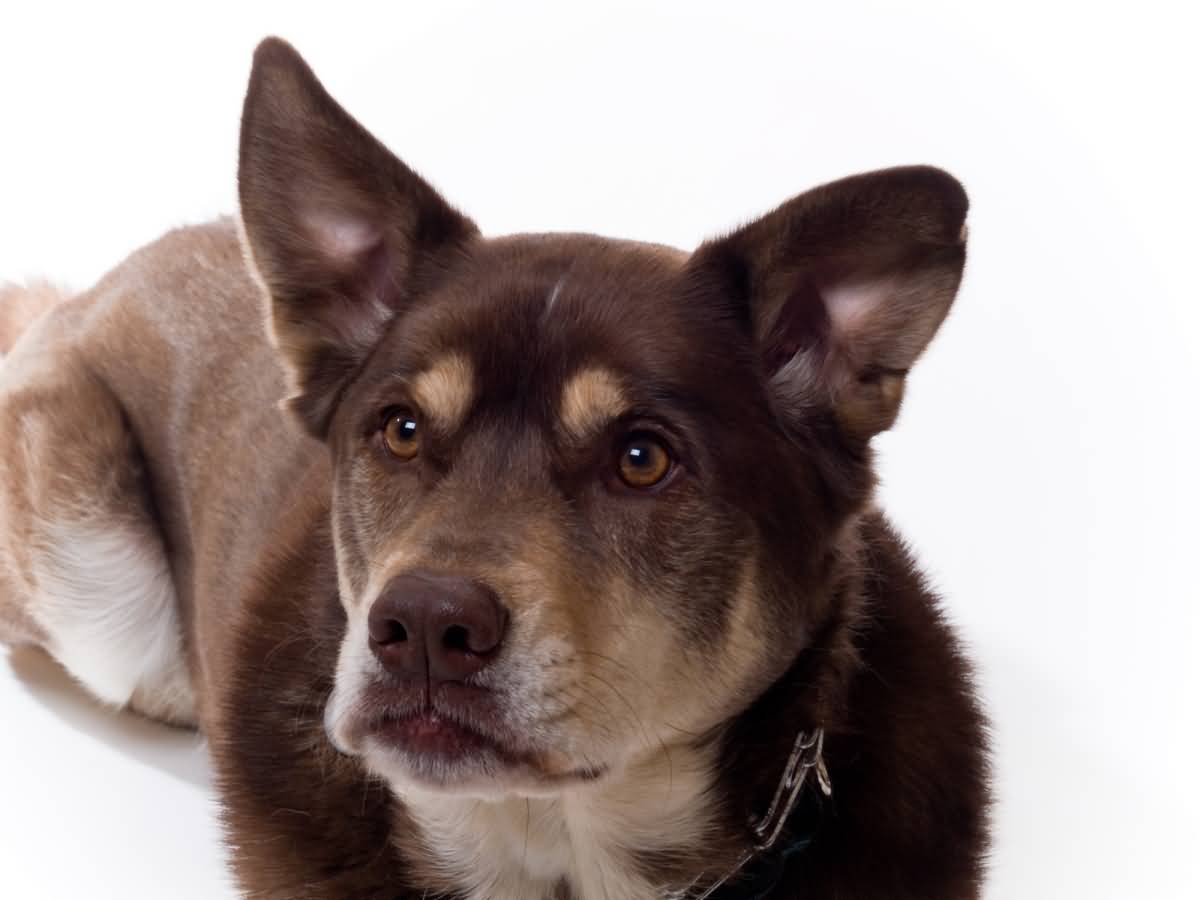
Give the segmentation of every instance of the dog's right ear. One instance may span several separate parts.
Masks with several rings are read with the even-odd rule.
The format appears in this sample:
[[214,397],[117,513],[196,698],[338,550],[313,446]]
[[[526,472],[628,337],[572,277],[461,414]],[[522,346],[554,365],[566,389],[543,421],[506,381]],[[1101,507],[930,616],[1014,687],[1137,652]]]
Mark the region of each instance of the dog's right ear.
[[249,261],[264,285],[269,301],[268,326],[291,379],[290,406],[311,433],[323,438],[343,388],[384,333],[397,311],[449,266],[478,233],[476,226],[444,201],[436,191],[400,161],[332,99],[297,52],[279,38],[268,38],[257,47],[242,117],[238,182],[243,232]]

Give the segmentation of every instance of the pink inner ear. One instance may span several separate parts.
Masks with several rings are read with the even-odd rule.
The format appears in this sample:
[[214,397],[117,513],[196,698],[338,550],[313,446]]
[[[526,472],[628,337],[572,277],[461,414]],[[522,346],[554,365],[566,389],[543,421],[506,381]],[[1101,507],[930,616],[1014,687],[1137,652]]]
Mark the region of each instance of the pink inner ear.
[[895,295],[897,284],[891,279],[834,283],[822,287],[812,277],[806,277],[797,285],[780,311],[766,342],[765,366],[768,373],[773,375],[802,353],[809,358],[809,365],[825,365],[821,361],[854,356],[854,343],[867,332]]
[[840,342],[852,336],[861,329],[889,298],[895,294],[896,286],[891,280],[877,280],[848,284],[839,284],[828,287],[823,295],[835,339]]
[[301,212],[301,219],[317,250],[334,268],[344,271],[360,264],[366,254],[378,245],[382,237],[380,231],[363,218],[347,214],[340,211],[315,208],[310,208]]

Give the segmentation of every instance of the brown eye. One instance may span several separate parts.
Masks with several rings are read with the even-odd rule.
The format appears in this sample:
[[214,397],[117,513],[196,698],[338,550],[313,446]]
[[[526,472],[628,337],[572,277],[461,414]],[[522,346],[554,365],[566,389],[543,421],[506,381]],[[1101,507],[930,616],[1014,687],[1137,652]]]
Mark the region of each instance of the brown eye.
[[652,487],[660,483],[670,472],[673,464],[672,457],[663,443],[653,436],[645,435],[635,435],[624,444],[619,458],[618,469],[621,480],[630,487],[644,489]]
[[383,441],[388,451],[393,455],[404,460],[410,460],[416,456],[420,447],[419,425],[415,416],[408,411],[401,410],[388,413],[383,430]]

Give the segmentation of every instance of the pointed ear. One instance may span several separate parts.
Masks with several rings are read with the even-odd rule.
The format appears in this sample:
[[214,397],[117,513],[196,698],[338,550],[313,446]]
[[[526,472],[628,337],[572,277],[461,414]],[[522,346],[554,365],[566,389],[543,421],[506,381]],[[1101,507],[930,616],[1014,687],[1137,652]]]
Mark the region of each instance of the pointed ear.
[[960,184],[945,172],[927,167],[895,168],[852,177],[808,191],[727,237],[701,245],[690,262],[692,276],[716,287],[752,330],[772,400],[785,425],[796,425],[808,417],[831,412],[847,438],[862,441],[891,426],[898,412],[907,373],[944,320],[957,291],[965,258],[967,198]]
[[297,52],[283,40],[268,37],[256,50],[242,121],[238,180],[243,232],[248,258],[268,294],[268,325],[291,379],[290,405],[311,433],[323,438],[342,389],[383,334],[398,310],[448,267],[478,233],[474,224],[447,204],[428,184],[403,164],[332,99]]

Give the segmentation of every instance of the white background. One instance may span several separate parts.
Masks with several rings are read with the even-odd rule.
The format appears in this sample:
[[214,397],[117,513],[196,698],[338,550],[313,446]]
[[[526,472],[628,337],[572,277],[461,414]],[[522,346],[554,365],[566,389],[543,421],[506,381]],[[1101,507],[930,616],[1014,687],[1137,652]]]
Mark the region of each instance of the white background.
[[[572,229],[690,245],[823,180],[879,166],[929,161],[955,172],[972,194],[970,261],[957,308],[916,373],[897,430],[880,440],[884,503],[914,544],[979,661],[983,691],[994,722],[998,802],[989,898],[1200,898],[1197,739],[1197,405],[1199,336],[1196,22],[1177,7],[968,3],[722,5],[605,4],[594,9],[506,2],[484,7],[430,3],[261,5],[233,12],[210,2],[133,11],[108,1],[75,11],[38,3],[6,4],[0,18],[0,279],[46,274],[83,288],[130,250],[171,226],[233,211],[237,122],[251,51],[260,36],[277,32],[293,41],[346,106],[489,231]],[[9,898],[216,898],[228,895],[205,756],[195,739],[95,709],[40,658],[0,655],[0,895]]]

